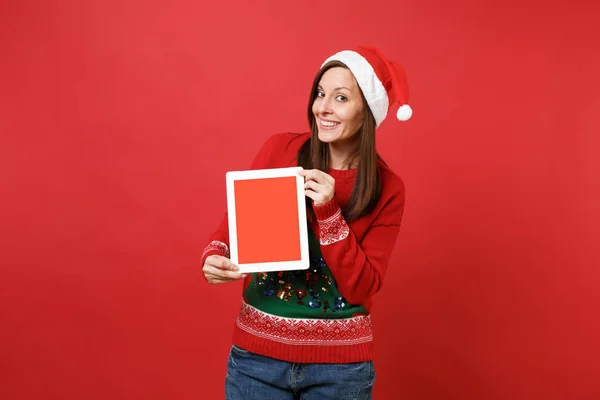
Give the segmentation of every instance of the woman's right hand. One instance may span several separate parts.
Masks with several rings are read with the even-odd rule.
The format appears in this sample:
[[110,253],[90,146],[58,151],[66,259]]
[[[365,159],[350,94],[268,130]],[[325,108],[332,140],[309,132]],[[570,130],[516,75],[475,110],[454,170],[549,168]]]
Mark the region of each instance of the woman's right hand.
[[231,263],[230,259],[217,255],[212,255],[206,258],[203,268],[203,272],[209,283],[225,283],[245,278],[247,274],[239,272],[239,267]]

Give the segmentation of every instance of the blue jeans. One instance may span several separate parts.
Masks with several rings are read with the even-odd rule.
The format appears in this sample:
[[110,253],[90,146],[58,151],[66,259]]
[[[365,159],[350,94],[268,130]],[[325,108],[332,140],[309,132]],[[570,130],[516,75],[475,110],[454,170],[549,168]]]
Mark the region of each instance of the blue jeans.
[[228,371],[225,382],[226,400],[292,400],[296,399],[307,400],[345,399],[362,400],[370,400],[372,396],[372,390],[375,379],[374,365],[372,361],[345,364],[301,364],[282,361],[249,352],[234,345],[231,349],[228,361]]

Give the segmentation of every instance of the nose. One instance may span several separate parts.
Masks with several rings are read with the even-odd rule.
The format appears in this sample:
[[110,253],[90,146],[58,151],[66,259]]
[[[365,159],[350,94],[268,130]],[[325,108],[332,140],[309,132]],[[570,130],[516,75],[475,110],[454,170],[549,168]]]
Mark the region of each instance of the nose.
[[332,99],[328,96],[327,96],[320,98],[316,98],[317,104],[317,110],[319,114],[328,114],[332,113],[332,102],[331,104]]

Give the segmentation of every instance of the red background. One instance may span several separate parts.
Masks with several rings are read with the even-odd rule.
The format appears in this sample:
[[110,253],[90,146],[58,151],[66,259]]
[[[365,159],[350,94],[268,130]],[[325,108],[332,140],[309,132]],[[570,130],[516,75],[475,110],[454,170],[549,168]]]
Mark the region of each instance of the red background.
[[246,168],[266,138],[276,132],[306,130],[305,113],[310,83],[321,62],[336,50],[372,43],[406,67],[412,91],[413,120],[403,123],[388,119],[377,133],[381,156],[406,180],[407,198],[404,221],[382,292],[374,300],[377,374],[375,399],[599,399],[599,358],[600,258],[596,247],[599,236],[599,50],[599,2],[535,1],[267,1],[5,1],[0,2],[0,226],[0,397],[4,399],[221,399],[230,335],[239,303],[240,284],[212,286],[203,281],[199,259],[205,242],[225,211],[225,171]]

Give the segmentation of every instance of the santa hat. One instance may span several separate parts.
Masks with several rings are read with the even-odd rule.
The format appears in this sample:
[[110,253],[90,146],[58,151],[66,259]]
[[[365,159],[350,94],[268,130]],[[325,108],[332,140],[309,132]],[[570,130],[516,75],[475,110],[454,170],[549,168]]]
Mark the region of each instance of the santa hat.
[[408,87],[406,75],[401,65],[393,61],[389,61],[380,51],[372,47],[359,47],[354,50],[344,50],[337,53],[327,59],[322,66],[331,61],[340,61],[350,69],[364,95],[376,122],[376,126],[380,125],[386,117],[390,106],[397,102],[400,106],[396,114],[399,121],[407,121],[412,115],[412,110],[408,103]]

